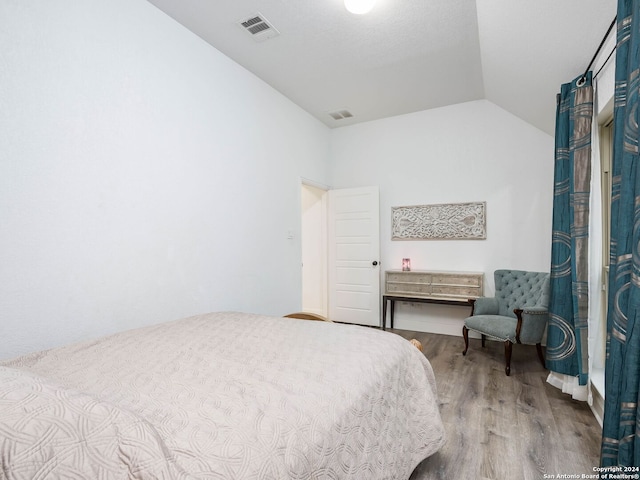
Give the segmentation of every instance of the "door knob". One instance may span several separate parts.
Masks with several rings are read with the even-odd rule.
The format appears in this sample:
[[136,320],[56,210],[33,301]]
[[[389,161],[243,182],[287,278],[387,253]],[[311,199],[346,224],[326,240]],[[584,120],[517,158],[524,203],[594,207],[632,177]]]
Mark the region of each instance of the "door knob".
[[377,266],[378,265],[378,261],[373,261],[372,264],[373,266]]

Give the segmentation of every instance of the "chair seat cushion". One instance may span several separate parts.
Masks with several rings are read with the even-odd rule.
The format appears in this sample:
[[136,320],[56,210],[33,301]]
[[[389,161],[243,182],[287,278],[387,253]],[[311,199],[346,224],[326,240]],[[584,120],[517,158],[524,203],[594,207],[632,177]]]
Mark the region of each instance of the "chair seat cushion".
[[517,342],[515,338],[516,334],[517,319],[511,317],[499,315],[476,315],[466,318],[464,323],[467,328],[488,336],[496,338],[502,341],[510,340],[513,343]]

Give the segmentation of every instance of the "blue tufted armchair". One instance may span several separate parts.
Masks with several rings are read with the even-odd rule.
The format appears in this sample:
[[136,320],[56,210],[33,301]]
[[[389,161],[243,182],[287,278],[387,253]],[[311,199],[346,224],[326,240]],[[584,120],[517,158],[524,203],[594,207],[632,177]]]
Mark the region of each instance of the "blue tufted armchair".
[[503,341],[505,346],[506,376],[510,375],[510,368],[512,348],[513,343],[536,345],[539,358],[544,368],[545,365],[541,343],[548,322],[549,284],[549,274],[542,272],[531,272],[516,270],[495,270],[494,275],[496,292],[494,297],[483,297],[468,300],[472,307],[471,316],[464,320],[463,333],[465,348],[462,355],[466,355],[469,346],[468,331],[472,330],[481,334],[483,348],[487,336]]

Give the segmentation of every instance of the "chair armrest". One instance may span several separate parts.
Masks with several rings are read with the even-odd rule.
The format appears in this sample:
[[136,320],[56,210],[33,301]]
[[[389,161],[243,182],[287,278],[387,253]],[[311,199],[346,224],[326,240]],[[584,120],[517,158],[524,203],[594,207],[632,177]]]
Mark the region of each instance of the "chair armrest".
[[536,315],[537,314],[548,314],[548,309],[545,307],[526,307],[522,309],[523,313],[528,314]]
[[472,306],[471,316],[476,315],[497,315],[499,311],[498,300],[494,297],[481,297],[474,299],[468,299]]
[[545,331],[549,317],[548,309],[544,307],[527,307],[524,309],[514,309],[517,318],[516,335],[516,339],[517,343],[534,344],[540,343]]

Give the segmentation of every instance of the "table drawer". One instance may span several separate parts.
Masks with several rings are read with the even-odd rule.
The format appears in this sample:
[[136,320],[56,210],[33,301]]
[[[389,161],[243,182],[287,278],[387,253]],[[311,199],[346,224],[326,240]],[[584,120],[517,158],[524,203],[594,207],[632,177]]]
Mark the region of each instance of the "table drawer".
[[386,286],[386,292],[389,294],[396,295],[405,294],[411,296],[417,295],[426,296],[430,295],[431,291],[431,285],[427,284],[409,283],[390,283],[388,282]]
[[439,296],[446,297],[475,298],[481,295],[480,288],[472,286],[432,285],[432,296]]
[[438,274],[434,274],[433,277],[432,283],[437,284],[452,285],[473,286],[477,287],[481,285],[482,278],[477,275],[466,275]]
[[389,282],[414,283],[424,283],[428,284],[432,283],[432,275],[423,273],[407,272],[395,272],[393,273],[387,272],[386,281]]

